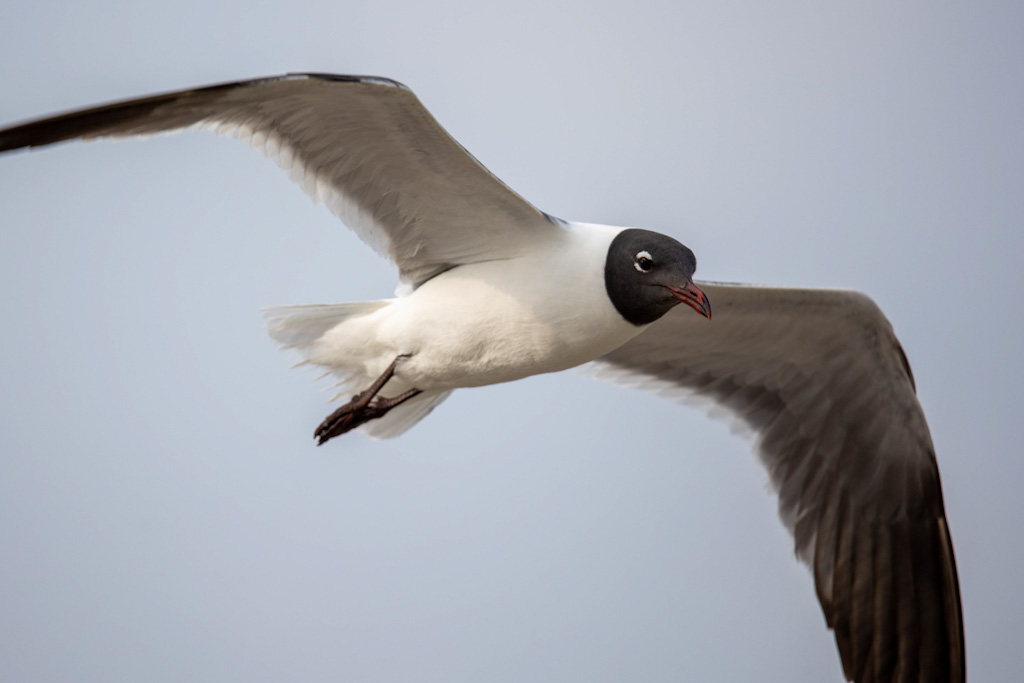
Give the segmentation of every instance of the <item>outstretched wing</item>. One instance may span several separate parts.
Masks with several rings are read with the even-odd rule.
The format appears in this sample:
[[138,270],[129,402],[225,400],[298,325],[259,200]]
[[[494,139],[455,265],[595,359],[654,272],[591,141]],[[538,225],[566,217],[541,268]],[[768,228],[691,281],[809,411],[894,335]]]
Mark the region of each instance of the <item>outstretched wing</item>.
[[958,581],[933,446],[906,359],[888,321],[869,298],[854,292],[751,287],[700,283],[714,305],[714,320],[708,321],[676,308],[632,341],[597,361],[596,376],[684,401],[705,399],[725,408],[756,435],[756,449],[779,496],[780,517],[794,535],[797,556],[810,567],[827,623],[834,630],[846,677],[852,681],[965,681],[965,657]]
[[199,125],[238,138],[278,163],[317,203],[322,202],[365,241],[397,264],[402,280],[414,286],[455,265],[518,256],[524,249],[539,247],[559,229],[560,222],[540,212],[487,171],[440,126],[409,89],[395,81],[374,77],[315,74],[291,74],[283,76],[221,84],[116,103],[38,120],[0,131],[0,152],[76,139],[149,135]]

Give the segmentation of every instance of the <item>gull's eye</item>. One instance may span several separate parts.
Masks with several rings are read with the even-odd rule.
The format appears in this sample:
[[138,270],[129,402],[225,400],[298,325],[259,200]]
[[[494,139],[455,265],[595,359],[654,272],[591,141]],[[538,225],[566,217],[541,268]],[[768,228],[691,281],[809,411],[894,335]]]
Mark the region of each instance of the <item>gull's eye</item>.
[[638,271],[645,273],[650,272],[654,265],[653,259],[650,253],[646,251],[640,251],[635,255],[634,266]]

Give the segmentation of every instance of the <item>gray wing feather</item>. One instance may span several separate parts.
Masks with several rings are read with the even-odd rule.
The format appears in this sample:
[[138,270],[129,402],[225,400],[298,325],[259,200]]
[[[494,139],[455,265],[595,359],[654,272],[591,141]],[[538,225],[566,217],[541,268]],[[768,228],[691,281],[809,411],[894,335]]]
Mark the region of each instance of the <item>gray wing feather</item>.
[[557,222],[532,206],[486,170],[441,127],[408,88],[394,81],[377,77],[291,74],[284,76],[229,83],[159,95],[68,113],[0,131],[0,151],[47,145],[65,140],[148,135],[199,126],[242,140],[279,164],[315,201],[323,203],[372,247],[395,262],[403,281],[415,286],[455,265],[511,257],[543,243],[560,229]]
[[695,398],[714,401],[756,435],[756,449],[779,496],[780,517],[794,535],[797,556],[810,567],[827,623],[833,629],[847,678],[852,681],[965,681],[963,628],[958,583],[934,450],[905,357],[888,321],[869,298],[854,292],[701,284],[714,306],[714,320],[707,321],[680,306],[630,342],[597,361],[596,376],[686,402]]

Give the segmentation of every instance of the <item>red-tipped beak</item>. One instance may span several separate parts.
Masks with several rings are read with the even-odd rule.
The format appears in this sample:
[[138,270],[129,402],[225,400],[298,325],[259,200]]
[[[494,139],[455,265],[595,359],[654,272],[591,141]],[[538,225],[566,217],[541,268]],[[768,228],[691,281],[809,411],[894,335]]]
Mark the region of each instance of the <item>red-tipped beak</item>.
[[690,307],[698,313],[710,320],[712,316],[709,299],[704,292],[691,281],[689,281],[682,289],[667,285],[664,285],[673,295],[676,299]]

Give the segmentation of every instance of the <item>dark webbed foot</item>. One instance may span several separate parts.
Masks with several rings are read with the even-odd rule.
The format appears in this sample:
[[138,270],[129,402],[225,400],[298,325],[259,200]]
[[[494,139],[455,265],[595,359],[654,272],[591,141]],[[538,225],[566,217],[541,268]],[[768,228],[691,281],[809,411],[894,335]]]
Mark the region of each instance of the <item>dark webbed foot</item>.
[[394,408],[422,393],[419,389],[411,389],[397,396],[390,398],[377,395],[394,373],[399,361],[409,357],[403,355],[396,358],[383,373],[369,388],[357,394],[347,403],[330,414],[316,429],[314,435],[320,446],[332,438],[348,432],[370,420],[381,417]]
[[336,410],[321,423],[316,430],[314,435],[318,440],[318,445],[322,445],[331,438],[346,433],[370,420],[381,417],[397,406],[423,392],[417,389],[411,389],[393,398],[378,397],[363,405],[363,398],[369,394],[365,391],[358,394],[348,403]]

